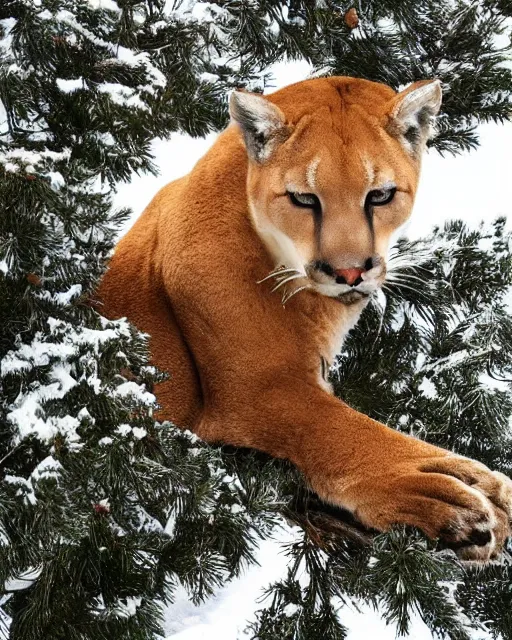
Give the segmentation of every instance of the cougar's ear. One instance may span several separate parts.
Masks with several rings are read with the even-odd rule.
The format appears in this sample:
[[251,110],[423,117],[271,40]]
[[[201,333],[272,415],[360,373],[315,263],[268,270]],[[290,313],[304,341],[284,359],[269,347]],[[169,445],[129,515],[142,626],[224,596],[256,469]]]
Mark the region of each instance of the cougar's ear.
[[234,91],[230,98],[230,112],[231,118],[241,129],[249,157],[260,164],[268,159],[274,149],[290,135],[292,129],[286,125],[284,114],[278,107],[259,94],[255,94],[242,91]]
[[431,134],[431,127],[433,119],[439,111],[442,98],[441,84],[439,80],[427,80],[414,83],[394,97],[390,104],[389,111],[388,131],[400,139],[409,152],[415,155],[422,149],[424,144]]

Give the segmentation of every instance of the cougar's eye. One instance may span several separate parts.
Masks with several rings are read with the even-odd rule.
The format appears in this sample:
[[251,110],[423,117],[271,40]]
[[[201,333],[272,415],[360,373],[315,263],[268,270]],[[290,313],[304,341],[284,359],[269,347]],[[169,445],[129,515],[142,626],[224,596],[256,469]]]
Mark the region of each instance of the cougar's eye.
[[393,199],[395,195],[396,191],[396,187],[387,188],[377,189],[370,191],[367,196],[367,203],[373,206],[381,206],[390,203]]
[[291,202],[296,206],[305,208],[316,209],[320,209],[321,206],[318,197],[314,194],[309,193],[287,192]]

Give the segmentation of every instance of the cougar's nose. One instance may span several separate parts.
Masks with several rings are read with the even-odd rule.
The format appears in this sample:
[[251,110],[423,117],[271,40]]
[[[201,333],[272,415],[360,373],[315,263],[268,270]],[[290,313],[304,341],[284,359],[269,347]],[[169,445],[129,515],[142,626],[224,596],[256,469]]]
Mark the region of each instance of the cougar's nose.
[[361,276],[365,272],[373,268],[374,264],[374,259],[370,257],[365,262],[363,268],[356,267],[352,268],[335,270],[334,273],[336,277],[336,282],[340,284],[347,284],[350,286],[357,286],[362,280]]
[[364,273],[365,269],[357,268],[349,268],[347,269],[339,269],[335,271],[336,277],[336,281],[341,284],[341,283],[345,283],[351,286],[355,285],[360,283],[362,273]]

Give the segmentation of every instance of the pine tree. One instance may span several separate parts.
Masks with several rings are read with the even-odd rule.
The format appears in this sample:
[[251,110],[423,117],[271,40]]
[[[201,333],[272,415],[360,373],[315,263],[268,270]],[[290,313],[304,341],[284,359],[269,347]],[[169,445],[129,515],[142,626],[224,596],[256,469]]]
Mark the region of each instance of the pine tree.
[[[344,638],[343,626],[335,612],[338,603],[352,597],[373,603],[405,632],[412,607],[417,607],[431,629],[454,638],[468,638],[467,626],[486,622],[492,634],[512,638],[508,564],[471,574],[418,533],[402,530],[374,537],[344,515],[320,506],[291,465],[253,452],[206,447],[191,435],[154,422],[152,386],[162,374],[148,365],[147,339],[124,321],[105,321],[90,301],[127,211],[112,211],[112,197],[119,181],[129,180],[132,172],[153,171],[149,142],[179,130],[198,136],[226,125],[228,90],[241,86],[260,91],[268,82],[268,66],[284,57],[308,59],[319,72],[357,75],[395,86],[437,75],[446,85],[444,109],[433,145],[441,151],[464,151],[477,145],[476,123],[502,120],[510,114],[511,71],[503,65],[509,52],[495,38],[507,39],[506,17],[512,15],[512,6],[504,0],[482,0],[478,3],[400,0],[358,3],[264,2],[257,3],[138,0],[6,0],[0,9],[0,260],[0,584],[6,584],[0,603],[0,622],[12,638],[155,638],[160,632],[161,603],[169,601],[177,583],[185,584],[194,600],[204,599],[251,560],[254,543],[284,517],[302,527],[304,539],[291,547],[289,577],[273,587],[271,606],[260,613],[252,628],[255,638]],[[347,343],[332,378],[338,394],[353,406],[395,427],[475,457],[509,474],[512,460],[508,421],[512,406],[508,385],[512,327],[505,297],[512,275],[510,240],[499,220],[491,231],[470,231],[458,222],[418,243],[399,245],[385,297],[376,298]],[[306,566],[310,584],[298,582],[298,567]]]
[[[116,182],[129,177],[133,171],[152,170],[149,148],[151,139],[184,124],[188,115],[169,105],[173,69],[171,57],[160,60],[162,71],[136,43],[144,37],[151,52],[154,25],[162,15],[157,2],[104,10],[79,1],[38,3],[10,2],[2,6],[2,57],[0,61],[0,97],[6,113],[0,144],[0,293],[1,341],[0,465],[3,473],[0,494],[0,584],[5,585],[2,620],[12,617],[10,638],[153,638],[160,629],[160,600],[167,601],[177,580],[187,585],[193,598],[203,598],[250,559],[253,540],[273,519],[272,506],[259,516],[257,487],[249,495],[225,474],[217,452],[194,447],[194,439],[157,426],[151,416],[156,403],[150,388],[159,375],[148,364],[147,339],[123,320],[112,322],[103,319],[89,303],[126,211],[111,212],[111,202]],[[200,122],[202,113],[194,113],[194,122]],[[209,110],[207,95],[203,109]]]

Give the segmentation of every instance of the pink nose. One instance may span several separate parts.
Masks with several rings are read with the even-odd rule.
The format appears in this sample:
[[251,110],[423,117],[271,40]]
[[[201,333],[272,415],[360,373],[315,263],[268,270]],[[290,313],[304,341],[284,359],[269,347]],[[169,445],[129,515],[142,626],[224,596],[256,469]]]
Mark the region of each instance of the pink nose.
[[356,280],[361,277],[365,270],[360,268],[350,268],[348,269],[340,269],[335,271],[336,275],[343,277],[348,285],[353,285]]

